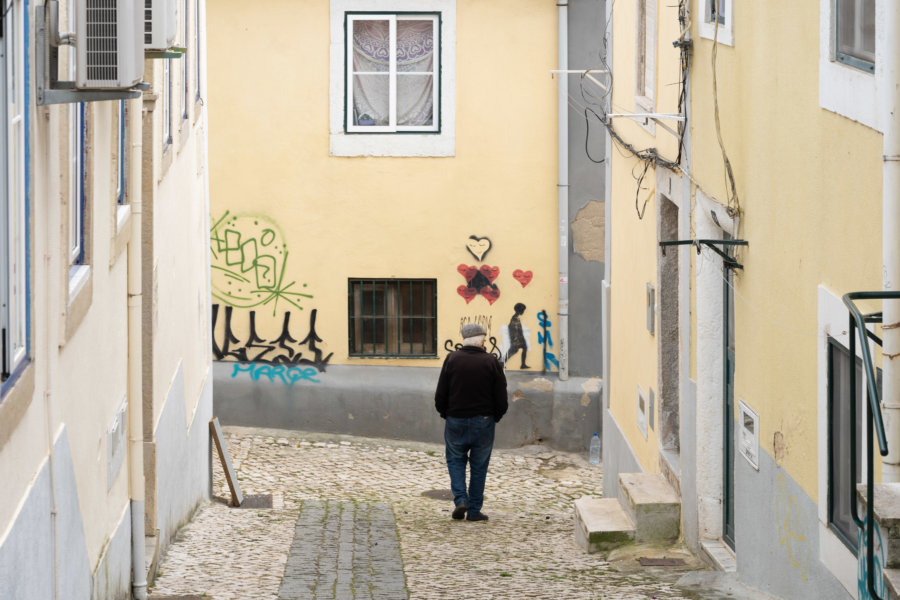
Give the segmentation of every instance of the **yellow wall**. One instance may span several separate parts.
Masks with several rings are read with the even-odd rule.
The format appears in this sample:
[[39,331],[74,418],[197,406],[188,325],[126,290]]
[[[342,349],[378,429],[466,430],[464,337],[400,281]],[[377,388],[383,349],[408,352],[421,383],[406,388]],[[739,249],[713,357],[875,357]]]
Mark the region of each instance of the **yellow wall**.
[[[456,5],[456,156],[444,158],[333,157],[329,153],[329,2],[267,1],[265,10],[247,11],[242,3],[230,0],[209,6],[209,74],[210,142],[212,225],[222,221],[251,236],[269,227],[289,253],[285,265],[281,254],[274,257],[291,289],[312,296],[258,306],[235,308],[232,329],[238,339],[247,339],[249,310],[256,310],[257,333],[272,340],[280,334],[285,311],[291,312],[292,335],[299,340],[307,334],[311,310],[317,309],[316,331],[326,354],[334,352],[330,363],[385,364],[381,359],[348,359],[348,278],[436,278],[438,289],[438,356],[443,358],[445,340],[459,341],[460,319],[483,317],[500,344],[500,327],[508,322],[518,301],[527,306],[522,322],[531,329],[529,363],[534,370],[542,365],[537,343],[538,312],[546,309],[555,328],[558,293],[556,84],[548,72],[556,65],[556,6],[540,0],[507,0],[489,3],[461,0]],[[492,304],[479,294],[467,304],[456,288],[467,283],[458,271],[459,265],[499,267],[499,298]],[[493,246],[480,263],[465,248],[470,235],[489,238]],[[512,277],[515,270],[532,271],[533,279],[525,286]],[[436,366],[433,359],[391,361],[403,365]],[[215,296],[218,280],[213,256],[213,302],[224,306],[223,295]],[[224,334],[221,314],[215,338],[221,342]],[[283,74],[276,83],[270,73]]]
[[[881,137],[879,133],[818,107],[819,42],[816,28],[797,29],[791,23],[819,21],[818,3],[735,3],[735,47],[718,47],[718,102],[723,140],[733,167],[743,215],[740,236],[750,243],[738,256],[746,268],[735,277],[736,345],[735,400],[742,398],[759,413],[760,448],[774,456],[772,440],[776,431],[783,433],[787,449],[781,464],[812,498],[817,498],[817,287],[821,283],[839,295],[853,290],[880,289],[881,239],[880,231]],[[712,43],[695,35],[692,86],[693,174],[705,191],[719,199],[725,199],[723,163],[715,132],[710,58]]]
[[[650,389],[655,394],[654,410],[659,402],[658,367],[658,338],[647,330],[647,283],[659,290],[657,275],[657,231],[656,168],[651,166],[639,183],[639,178],[644,169],[644,162],[630,156],[615,141],[612,153],[611,207],[613,224],[611,228],[612,268],[610,342],[610,409],[645,471],[657,471],[659,442],[657,436],[659,425],[654,417],[655,428],[650,427]],[[613,66],[614,82],[612,111],[616,113],[642,112],[635,100],[636,78],[636,25],[635,2],[615,4],[613,10]],[[656,9],[659,27],[656,56],[655,113],[678,113],[678,86],[680,69],[678,52],[670,43],[678,37],[677,8],[658,1]],[[626,142],[638,150],[655,149],[663,160],[676,162],[678,153],[678,139],[658,124],[652,133],[632,119],[614,118],[613,127]],[[647,438],[639,429],[637,423],[638,386],[647,400]],[[665,125],[675,129],[676,121],[664,120]],[[643,209],[643,218],[638,218],[637,209]]]

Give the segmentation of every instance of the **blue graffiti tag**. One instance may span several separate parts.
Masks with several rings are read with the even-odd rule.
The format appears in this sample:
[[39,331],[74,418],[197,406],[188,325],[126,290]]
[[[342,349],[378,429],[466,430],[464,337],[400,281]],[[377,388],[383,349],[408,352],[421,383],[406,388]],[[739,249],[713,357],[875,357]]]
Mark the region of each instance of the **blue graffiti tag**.
[[[883,571],[885,560],[885,551],[879,526],[876,522],[874,529],[876,536],[872,568],[874,573],[875,592],[884,600],[889,600],[890,596],[883,577]],[[858,564],[858,585],[857,596],[858,600],[872,600],[868,590],[868,567],[866,557],[866,550],[867,538],[865,528],[860,528],[858,534],[859,559]]]
[[537,315],[540,325],[543,331],[538,331],[538,343],[543,346],[544,364],[544,371],[551,370],[554,365],[559,370],[559,363],[556,357],[553,353],[547,351],[547,347],[553,348],[553,341],[549,331],[552,323],[549,319],[546,310],[542,310]]
[[281,365],[273,365],[262,363],[235,363],[232,375],[232,379],[242,372],[247,372],[253,381],[257,381],[262,377],[267,377],[269,381],[273,382],[277,380],[290,387],[299,381],[309,381],[315,383],[321,382],[315,377],[318,373],[317,369],[310,367],[303,368],[294,366],[288,367]]

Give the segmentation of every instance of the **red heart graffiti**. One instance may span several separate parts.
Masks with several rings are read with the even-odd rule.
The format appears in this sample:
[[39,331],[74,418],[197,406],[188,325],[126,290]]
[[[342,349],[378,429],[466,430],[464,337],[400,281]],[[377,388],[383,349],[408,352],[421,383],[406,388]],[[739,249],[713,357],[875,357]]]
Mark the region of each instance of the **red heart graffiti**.
[[464,264],[460,264],[457,268],[458,272],[464,277],[467,283],[472,281],[472,280],[478,272],[478,269],[474,266],[468,266]]
[[531,281],[533,277],[533,273],[531,270],[525,271],[520,269],[516,269],[513,273],[513,277],[524,287],[528,285]]
[[495,280],[499,274],[500,270],[499,267],[493,267],[486,265],[482,265],[478,271],[491,282]]
[[457,289],[458,294],[465,299],[467,304],[476,296],[478,292],[474,288],[470,288],[466,286],[460,285]]
[[500,289],[488,286],[483,286],[480,291],[481,295],[485,297],[491,306],[498,298],[500,294]]

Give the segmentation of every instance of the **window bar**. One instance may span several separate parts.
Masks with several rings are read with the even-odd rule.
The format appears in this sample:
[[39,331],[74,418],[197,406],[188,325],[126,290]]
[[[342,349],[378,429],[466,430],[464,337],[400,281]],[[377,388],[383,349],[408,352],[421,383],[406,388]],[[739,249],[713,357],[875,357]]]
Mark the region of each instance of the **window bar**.
[[7,360],[7,332],[6,328],[2,328],[2,333],[2,354],[2,370],[0,370],[0,380],[5,381],[9,376]]
[[427,329],[426,324],[426,313],[425,309],[426,305],[426,288],[427,282],[423,281],[421,283],[421,324],[421,354],[425,355],[426,351],[425,337]]
[[409,326],[408,329],[408,334],[409,354],[415,354],[414,345],[415,344],[414,337],[414,325],[413,321],[414,317],[413,302],[413,290],[414,282],[407,282],[408,290],[408,301],[409,313],[407,320]]

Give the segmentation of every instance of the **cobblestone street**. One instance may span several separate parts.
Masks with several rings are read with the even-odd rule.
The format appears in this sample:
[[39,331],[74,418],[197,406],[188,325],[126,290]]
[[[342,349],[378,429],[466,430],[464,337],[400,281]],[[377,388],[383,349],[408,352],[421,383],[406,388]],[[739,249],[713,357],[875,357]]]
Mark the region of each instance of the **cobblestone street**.
[[[214,459],[214,501],[204,504],[169,547],[151,592],[151,598],[197,596],[219,600],[327,598],[432,599],[569,599],[726,598],[751,597],[675,587],[675,583],[686,571],[705,569],[701,563],[679,549],[640,548],[608,557],[586,554],[574,543],[573,501],[583,495],[601,494],[602,469],[589,465],[584,457],[538,446],[494,451],[487,480],[484,510],[490,517],[489,523],[451,520],[452,501],[431,498],[450,488],[441,445],[273,430],[229,427],[224,429],[229,450],[244,495],[272,494],[272,508],[235,509],[225,505],[228,490],[220,464]],[[686,567],[639,567],[638,556],[685,558]]]

